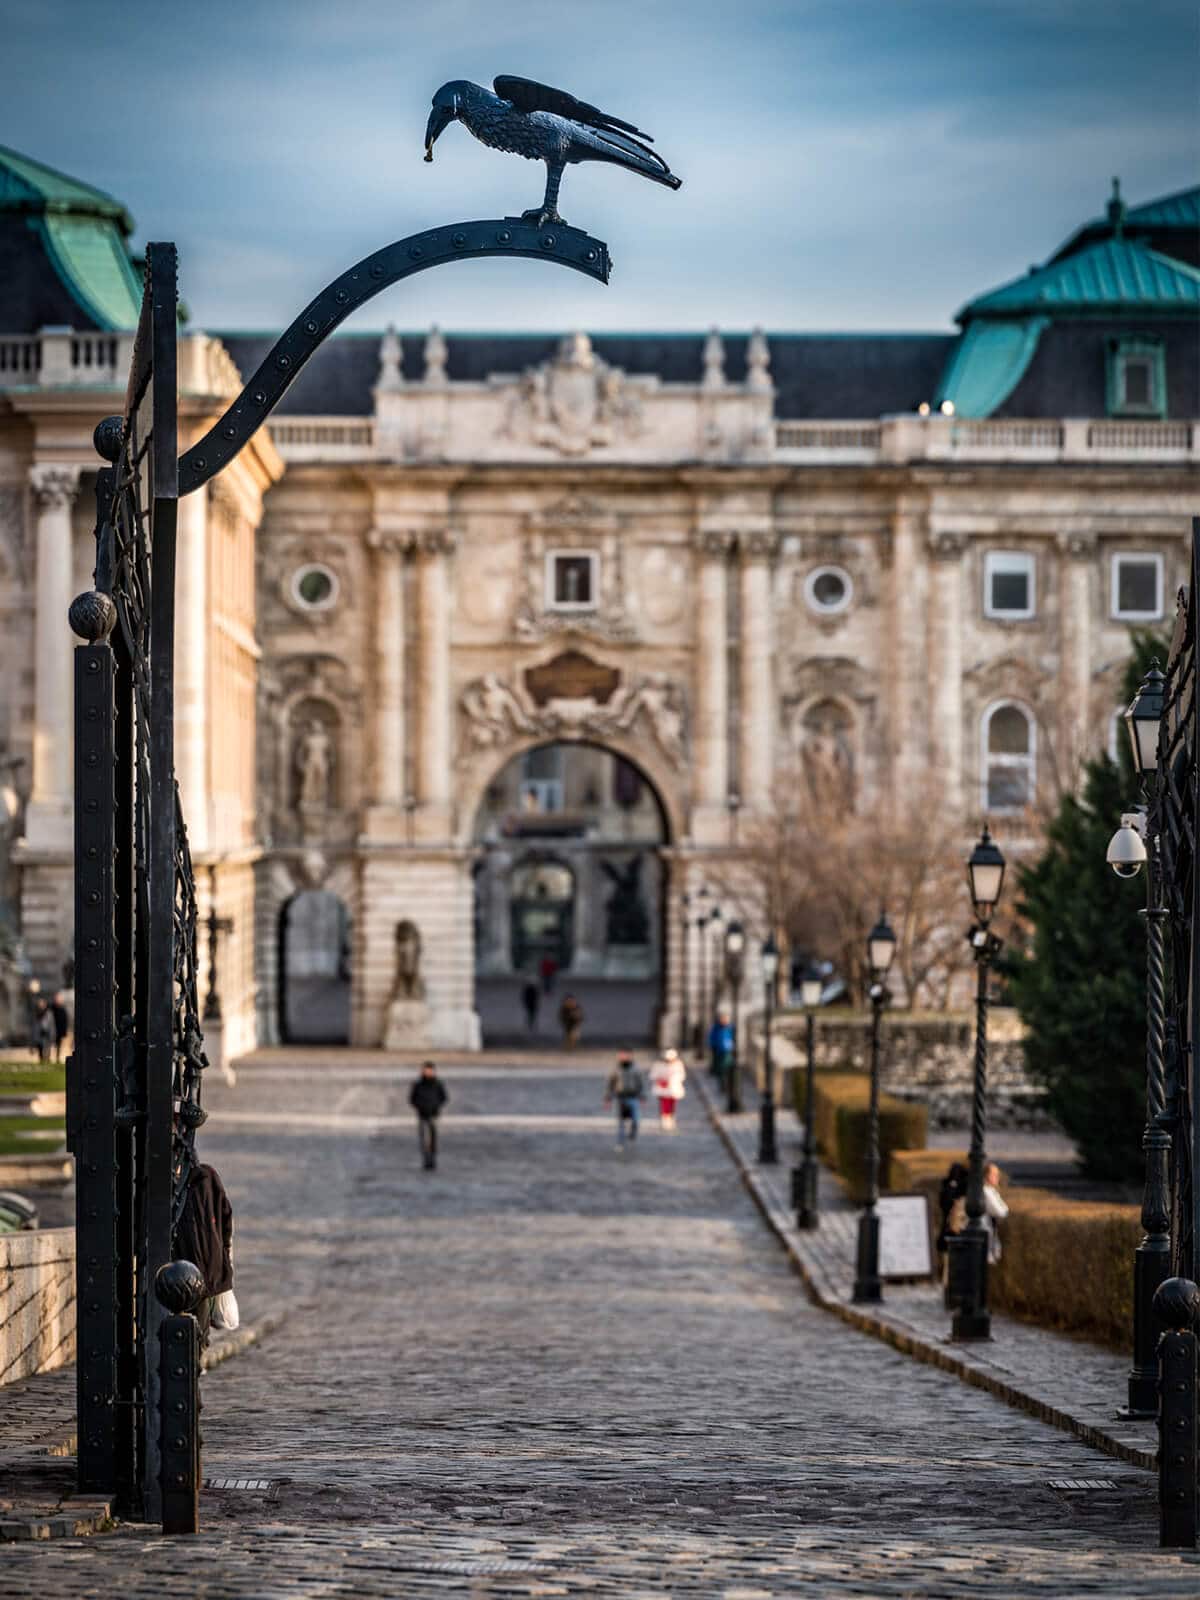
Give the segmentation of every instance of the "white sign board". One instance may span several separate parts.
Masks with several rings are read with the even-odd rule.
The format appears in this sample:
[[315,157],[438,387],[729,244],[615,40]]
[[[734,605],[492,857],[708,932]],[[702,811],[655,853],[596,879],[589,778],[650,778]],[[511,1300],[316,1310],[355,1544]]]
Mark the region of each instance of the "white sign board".
[[881,1278],[927,1277],[932,1275],[932,1266],[927,1198],[922,1195],[881,1197],[876,1205],[880,1224],[879,1269]]

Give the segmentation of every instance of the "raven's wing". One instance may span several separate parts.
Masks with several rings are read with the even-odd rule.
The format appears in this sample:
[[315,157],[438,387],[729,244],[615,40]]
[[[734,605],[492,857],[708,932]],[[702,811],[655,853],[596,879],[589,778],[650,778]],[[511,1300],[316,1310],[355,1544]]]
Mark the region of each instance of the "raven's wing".
[[511,102],[520,112],[546,111],[604,131],[617,130],[652,142],[651,137],[630,123],[610,115],[564,91],[516,76],[499,76],[494,79],[494,91],[498,96]]

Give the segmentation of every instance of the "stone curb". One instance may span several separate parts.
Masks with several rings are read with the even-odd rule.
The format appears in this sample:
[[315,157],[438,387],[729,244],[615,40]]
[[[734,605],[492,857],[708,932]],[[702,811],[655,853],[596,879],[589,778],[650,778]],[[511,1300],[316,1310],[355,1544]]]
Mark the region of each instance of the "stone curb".
[[[0,1512],[0,1543],[93,1535],[116,1527],[110,1500],[87,1496],[74,1496],[53,1513],[37,1514]],[[283,1313],[268,1314],[212,1344],[202,1357],[202,1371],[207,1372],[253,1347],[284,1322]],[[74,1455],[77,1448],[77,1435],[73,1424],[41,1447],[41,1454],[57,1458]]]
[[819,1283],[803,1252],[782,1227],[773,1199],[755,1168],[748,1162],[724,1123],[700,1068],[690,1075],[712,1125],[734,1162],[756,1206],[788,1256],[814,1304],[918,1361],[946,1371],[972,1386],[983,1389],[1010,1405],[1081,1439],[1103,1453],[1149,1471],[1158,1471],[1157,1451],[1140,1449],[1091,1423],[985,1369],[969,1363],[951,1344],[935,1344],[917,1332],[830,1293]]

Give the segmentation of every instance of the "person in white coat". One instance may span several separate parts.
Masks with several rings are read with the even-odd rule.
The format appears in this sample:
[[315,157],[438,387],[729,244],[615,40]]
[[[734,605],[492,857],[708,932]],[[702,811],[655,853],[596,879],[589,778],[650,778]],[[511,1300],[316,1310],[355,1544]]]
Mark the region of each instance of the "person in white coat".
[[983,1195],[985,1224],[988,1231],[988,1260],[992,1265],[1001,1260],[1001,1242],[997,1225],[1009,1216],[1009,1207],[1002,1197],[999,1190],[1000,1173],[997,1164],[989,1163],[985,1169]]
[[656,1062],[653,1071],[653,1087],[658,1100],[660,1116],[660,1127],[665,1131],[674,1131],[676,1126],[675,1115],[677,1103],[685,1096],[686,1067],[677,1050],[669,1047]]

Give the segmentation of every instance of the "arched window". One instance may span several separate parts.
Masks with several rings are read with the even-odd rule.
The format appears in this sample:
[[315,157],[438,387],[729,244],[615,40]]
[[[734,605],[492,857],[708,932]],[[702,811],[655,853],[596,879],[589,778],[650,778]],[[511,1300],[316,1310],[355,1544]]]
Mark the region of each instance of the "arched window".
[[1035,796],[1036,762],[1036,726],[1030,711],[1013,702],[1000,702],[985,711],[982,727],[983,760],[982,803],[984,811],[991,813],[1019,811],[1031,804]]

